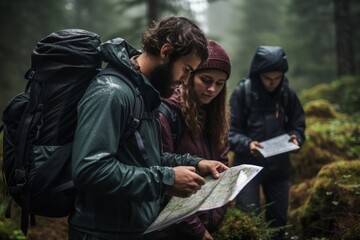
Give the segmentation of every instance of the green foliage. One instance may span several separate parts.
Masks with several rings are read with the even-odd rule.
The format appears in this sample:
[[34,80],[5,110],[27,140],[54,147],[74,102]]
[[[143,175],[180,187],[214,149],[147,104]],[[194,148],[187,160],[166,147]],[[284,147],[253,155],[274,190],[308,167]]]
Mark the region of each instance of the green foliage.
[[360,113],[360,75],[355,77],[345,77],[326,84],[327,83],[320,84],[312,88],[305,91],[301,92],[300,97],[303,103],[309,102],[309,101],[317,99],[324,99],[328,101],[333,104],[335,108],[339,111],[354,115]]
[[310,196],[301,210],[300,215],[302,230],[305,239],[312,237],[331,237],[331,239],[342,239],[341,236],[348,236],[348,239],[357,239],[350,236],[356,236],[359,231],[360,209],[360,160],[342,161],[324,166],[321,170],[318,175]]
[[[0,206],[0,239],[5,240],[25,240],[26,238],[21,231],[14,221],[9,220],[4,218],[5,206],[6,203],[7,205],[7,201],[2,201],[1,205]],[[2,199],[4,199],[4,196],[1,196]]]
[[223,223],[217,232],[213,236],[214,240],[238,240],[242,239],[251,240],[264,240],[271,239],[277,232],[281,230],[286,227],[273,228],[269,227],[269,223],[265,221],[263,217],[264,213],[264,208],[267,206],[263,206],[262,210],[260,214],[255,213],[256,211],[249,213],[245,213],[236,208],[229,208],[227,212]]

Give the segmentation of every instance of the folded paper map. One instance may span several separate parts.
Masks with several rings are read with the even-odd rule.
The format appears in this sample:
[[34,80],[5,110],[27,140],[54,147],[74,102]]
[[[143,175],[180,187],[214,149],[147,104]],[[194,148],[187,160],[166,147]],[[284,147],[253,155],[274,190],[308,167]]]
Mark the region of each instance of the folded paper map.
[[166,227],[176,223],[193,214],[198,211],[213,209],[223,206],[235,198],[240,191],[263,167],[245,164],[234,167],[232,167],[220,174],[220,178],[215,179],[211,176],[206,177],[206,182],[197,193],[187,198],[172,197],[170,201],[159,215],[146,231],[145,233],[151,232],[156,230],[160,230]]
[[289,141],[290,136],[288,134],[284,134],[277,137],[261,142],[260,143],[262,146],[262,148],[257,148],[257,149],[265,158],[268,157],[291,151],[298,149],[299,149],[299,146]]

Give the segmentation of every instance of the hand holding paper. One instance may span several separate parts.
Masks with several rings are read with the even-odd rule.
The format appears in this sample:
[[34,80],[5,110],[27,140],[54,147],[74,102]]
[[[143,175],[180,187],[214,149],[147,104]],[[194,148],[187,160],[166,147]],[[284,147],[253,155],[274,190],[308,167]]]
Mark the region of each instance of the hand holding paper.
[[288,134],[284,134],[277,137],[261,142],[260,143],[262,146],[262,148],[258,147],[259,148],[256,148],[265,158],[268,157],[295,150],[300,148],[300,147],[292,142],[290,137]]

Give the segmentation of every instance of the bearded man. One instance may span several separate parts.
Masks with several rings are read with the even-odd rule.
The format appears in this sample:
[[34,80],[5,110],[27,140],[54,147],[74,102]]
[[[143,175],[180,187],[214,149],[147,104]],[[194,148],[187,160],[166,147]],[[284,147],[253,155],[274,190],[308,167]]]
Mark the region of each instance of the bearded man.
[[[129,85],[119,77],[109,74],[101,74],[92,81],[78,107],[78,125],[75,135],[72,158],[72,174],[78,194],[75,204],[75,211],[69,218],[69,240],[126,239],[154,239],[153,235],[142,235],[160,212],[160,202],[165,193],[181,197],[187,197],[199,190],[205,182],[203,176],[210,173],[215,178],[219,177],[219,172],[225,171],[227,167],[218,161],[202,159],[188,154],[182,155],[163,153],[160,148],[156,118],[154,112],[160,104],[160,96],[167,97],[171,95],[178,84],[187,81],[191,73],[199,64],[207,59],[207,40],[202,30],[188,18],[172,16],[156,22],[144,33],[142,40],[142,52],[137,51],[120,37],[101,44],[99,49],[104,60],[109,63],[108,68],[114,68],[138,88],[143,98],[145,115],[141,120],[138,130],[139,135],[130,137],[120,144],[120,140],[132,118],[135,96]],[[139,149],[139,140],[143,145],[143,149]],[[148,157],[144,159],[144,150]],[[203,175],[198,175],[194,169]]]

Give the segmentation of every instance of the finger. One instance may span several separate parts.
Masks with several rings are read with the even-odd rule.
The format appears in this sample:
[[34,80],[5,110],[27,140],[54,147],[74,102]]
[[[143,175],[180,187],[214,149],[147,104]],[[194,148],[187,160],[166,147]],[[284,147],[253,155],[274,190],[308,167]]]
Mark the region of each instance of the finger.
[[205,183],[205,179],[199,175],[196,175],[194,178],[194,181],[199,185],[200,189],[202,184],[203,186]]
[[197,172],[196,171],[195,167],[189,166],[187,166],[188,169],[193,172]]
[[220,177],[220,174],[216,168],[214,169],[212,169],[211,173],[212,171],[212,176],[216,179]]

